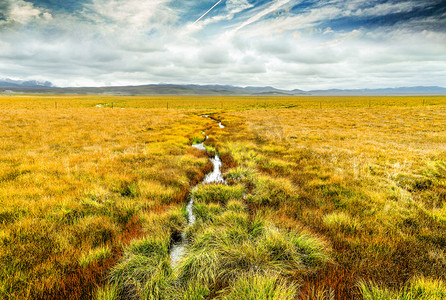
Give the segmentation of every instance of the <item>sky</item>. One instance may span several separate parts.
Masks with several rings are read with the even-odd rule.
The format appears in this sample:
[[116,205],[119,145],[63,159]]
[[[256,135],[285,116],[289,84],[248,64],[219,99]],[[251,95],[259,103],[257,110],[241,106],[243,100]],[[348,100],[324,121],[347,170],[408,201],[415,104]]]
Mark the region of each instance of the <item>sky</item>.
[[244,86],[272,86],[283,89],[378,88],[409,86],[446,86],[446,1],[442,0],[212,0],[0,0],[0,79],[49,81],[58,86],[97,86],[169,83],[180,84],[218,84]]

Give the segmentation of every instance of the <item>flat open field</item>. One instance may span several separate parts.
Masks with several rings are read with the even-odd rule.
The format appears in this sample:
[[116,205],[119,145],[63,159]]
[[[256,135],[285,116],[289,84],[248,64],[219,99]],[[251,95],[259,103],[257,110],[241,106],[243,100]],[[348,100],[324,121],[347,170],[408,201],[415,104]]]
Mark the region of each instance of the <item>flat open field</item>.
[[[367,299],[446,299],[446,96],[392,97],[273,97],[115,96],[0,95],[0,299]],[[218,152],[226,183],[198,184],[213,168],[210,159]],[[187,245],[177,264],[171,264],[171,246],[183,235]],[[192,196],[196,222],[189,225],[186,205]],[[204,141],[205,151],[190,146]],[[214,119],[199,117],[206,114]]]

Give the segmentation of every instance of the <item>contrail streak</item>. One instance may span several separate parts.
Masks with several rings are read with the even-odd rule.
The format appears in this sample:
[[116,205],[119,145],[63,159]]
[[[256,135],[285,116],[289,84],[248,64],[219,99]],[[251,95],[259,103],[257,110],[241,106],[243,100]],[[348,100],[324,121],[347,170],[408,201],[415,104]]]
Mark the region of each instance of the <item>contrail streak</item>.
[[198,22],[204,17],[211,11],[219,4],[223,1],[221,0],[218,1],[218,2],[214,4],[211,8],[198,18],[193,24],[196,24]]
[[292,0],[278,0],[269,7],[262,11],[251,17],[250,18],[235,29],[234,32],[239,30],[259,20],[268,14],[277,10],[283,6],[291,1]]

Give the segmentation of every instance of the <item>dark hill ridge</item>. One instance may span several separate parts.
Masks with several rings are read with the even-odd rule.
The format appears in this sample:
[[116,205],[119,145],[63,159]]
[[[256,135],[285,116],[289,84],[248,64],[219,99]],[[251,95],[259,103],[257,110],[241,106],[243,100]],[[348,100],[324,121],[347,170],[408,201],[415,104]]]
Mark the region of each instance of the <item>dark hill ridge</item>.
[[28,81],[21,81],[5,79],[0,81],[0,93],[29,93],[52,94],[99,94],[122,95],[238,95],[267,96],[320,95],[358,96],[377,95],[446,95],[446,88],[435,86],[428,87],[424,86],[375,89],[336,89],[305,91],[297,89],[291,90],[283,90],[274,88],[269,86],[263,87],[242,87],[226,85],[204,85],[158,84],[154,84],[134,86],[118,86],[96,87],[70,87],[62,88],[54,87],[50,82]]
[[59,88],[48,86],[28,86],[16,84],[3,84],[3,81],[0,81],[0,92],[19,93],[39,93],[62,94],[100,94],[123,95],[304,95],[308,93],[299,90],[289,91],[281,90],[270,87],[240,87],[224,85],[187,85],[165,84],[155,84],[135,86],[120,86],[98,87],[75,87]]

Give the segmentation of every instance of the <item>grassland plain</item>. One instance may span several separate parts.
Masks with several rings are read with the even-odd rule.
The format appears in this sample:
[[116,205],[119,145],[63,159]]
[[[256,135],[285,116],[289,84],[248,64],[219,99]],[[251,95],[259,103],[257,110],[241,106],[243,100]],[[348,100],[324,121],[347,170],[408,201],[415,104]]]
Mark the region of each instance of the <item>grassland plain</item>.
[[[254,196],[247,196],[249,205],[256,211],[260,211],[285,227],[308,228],[329,240],[333,248],[334,264],[323,271],[308,277],[301,289],[309,295],[315,290],[323,289],[333,290],[337,299],[360,297],[355,287],[358,279],[381,283],[377,285],[370,283],[370,288],[375,294],[367,292],[367,284],[362,284],[362,291],[365,299],[446,299],[444,284],[446,273],[446,225],[444,217],[446,193],[446,109],[444,105],[424,107],[412,107],[400,106],[368,108],[291,109],[261,110],[224,113],[216,116],[235,129],[236,134],[217,133],[215,146],[223,156],[232,157],[240,175],[235,181],[248,181],[253,186]],[[255,197],[256,190],[272,183],[279,192],[281,185],[296,188],[297,201],[288,201],[279,197]],[[424,293],[410,290],[417,283],[431,290]]]
[[32,100],[21,103],[7,100],[11,105],[10,109],[3,101],[0,116],[0,204],[0,298],[6,299],[45,298],[91,298],[94,287],[104,279],[104,271],[114,264],[122,249],[132,238],[143,235],[141,221],[146,211],[155,212],[160,215],[183,202],[190,185],[200,180],[211,166],[206,156],[189,146],[191,140],[209,122],[192,113],[178,110],[167,114],[159,110],[129,109],[118,110],[76,107],[54,109]]
[[[0,245],[0,296],[7,299],[52,298],[116,299],[135,296],[145,299],[363,299],[446,299],[445,277],[446,261],[446,153],[446,97],[165,97],[16,95],[0,97]],[[222,158],[228,186],[218,184],[195,189],[197,222],[186,230],[190,244],[177,268],[170,267],[169,250],[171,239],[187,227],[184,206],[187,192],[211,167],[205,153],[188,146],[202,139],[206,133],[208,149],[216,149]],[[210,120],[198,116],[208,112],[228,126],[222,130]]]

